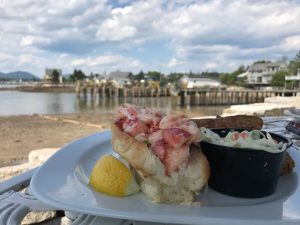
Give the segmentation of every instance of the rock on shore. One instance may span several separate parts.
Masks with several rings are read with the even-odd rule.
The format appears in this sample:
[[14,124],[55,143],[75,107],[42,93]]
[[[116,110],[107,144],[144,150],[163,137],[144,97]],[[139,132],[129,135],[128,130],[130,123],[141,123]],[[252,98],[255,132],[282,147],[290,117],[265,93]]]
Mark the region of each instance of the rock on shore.
[[22,164],[11,166],[4,167],[0,168],[0,182],[27,171],[36,167],[40,165],[45,162],[48,158],[58,150],[58,148],[43,148],[45,149],[40,149],[31,151],[28,155],[28,162]]

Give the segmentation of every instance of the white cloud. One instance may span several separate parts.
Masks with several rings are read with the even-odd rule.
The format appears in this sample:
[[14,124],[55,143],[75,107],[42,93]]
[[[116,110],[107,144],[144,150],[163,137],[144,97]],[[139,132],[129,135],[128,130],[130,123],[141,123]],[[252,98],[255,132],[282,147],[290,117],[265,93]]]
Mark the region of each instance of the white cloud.
[[131,42],[132,44],[137,43],[141,44],[148,39],[152,39],[153,37],[151,25],[155,20],[163,15],[163,13],[160,8],[161,8],[159,0],[153,0],[151,1],[142,1],[136,2],[129,6],[122,8],[118,8],[111,10],[110,16],[102,23],[97,32],[97,36],[98,40],[105,41],[124,41],[130,38],[135,38]]
[[178,62],[176,58],[172,58],[168,63],[167,66],[170,67],[174,67],[178,65]]
[[81,66],[86,64],[88,60],[89,59],[76,59],[72,61],[71,64],[71,65],[76,67],[77,66]]
[[108,72],[110,71],[119,70],[131,70],[138,71],[142,69],[144,65],[138,60],[133,58],[129,58],[119,55],[105,54],[107,55],[101,55],[94,57],[89,57],[85,58],[75,59],[71,61],[71,64],[74,69],[77,68],[83,68],[88,71],[93,72],[99,72],[104,70]]
[[32,63],[34,58],[32,55],[28,54],[23,54],[25,55],[20,55],[19,58],[19,63],[17,64],[25,64]]
[[29,35],[25,35],[27,36],[22,37],[20,45],[23,46],[27,46],[32,44],[33,42],[33,37]]
[[[178,57],[193,59],[199,59],[203,65],[208,61],[219,56],[227,56],[227,61],[234,60],[240,55],[246,58],[248,53],[249,59],[256,57],[268,57],[273,59],[275,55],[288,53],[282,48],[278,48],[291,37],[294,36],[294,43],[297,43],[298,37],[300,30],[296,28],[300,26],[300,6],[295,3],[283,1],[274,2],[266,1],[257,2],[245,1],[210,1],[192,4],[184,8],[179,7],[167,13],[161,18],[155,22],[155,28],[171,38],[172,46]],[[293,45],[294,49],[289,49],[289,54],[297,51],[297,47]],[[253,52],[258,53],[253,56]]]
[[170,60],[166,65],[167,67],[172,68],[178,68],[185,64],[186,63],[182,61],[175,58],[171,58]]
[[205,70],[209,70],[214,69],[218,67],[218,64],[213,62],[208,63],[204,64],[203,69]]
[[100,30],[99,29],[96,35],[99,40],[104,41],[118,41],[126,39],[135,36],[137,32],[136,28],[132,26],[123,26],[119,24],[118,23],[117,21],[113,20],[107,20],[102,26]]
[[[1,55],[0,70],[14,70],[8,65],[16,65],[18,69],[39,73],[46,67],[60,67],[67,71],[71,70],[76,66],[81,66],[87,70],[112,70],[116,68],[122,68],[130,70],[146,69],[157,70],[196,70],[200,71],[205,69],[222,71],[231,70],[234,66],[260,59],[277,59],[282,55],[293,57],[299,49],[300,43],[300,6],[297,1],[255,1],[247,0],[235,1],[221,0],[203,1],[167,0],[163,1],[155,0],[142,1],[120,0],[116,2],[103,0],[51,1],[27,0],[14,1],[2,0],[0,4],[1,11],[0,20],[0,43]],[[149,48],[158,49],[154,52],[149,53]]]
[[300,47],[300,35],[294,35],[296,36],[291,36],[286,38],[281,42],[281,46],[280,46],[282,51],[292,51],[296,49],[299,49]]

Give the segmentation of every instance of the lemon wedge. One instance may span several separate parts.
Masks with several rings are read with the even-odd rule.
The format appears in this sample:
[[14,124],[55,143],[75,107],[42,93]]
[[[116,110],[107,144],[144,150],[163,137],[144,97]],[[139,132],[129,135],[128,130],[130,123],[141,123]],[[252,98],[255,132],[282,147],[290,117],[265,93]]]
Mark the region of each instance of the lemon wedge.
[[111,155],[108,154],[101,157],[96,163],[91,172],[90,177],[89,185],[95,190],[102,193],[109,195],[120,197],[130,195],[138,192],[140,188],[136,182],[130,170],[119,160]]

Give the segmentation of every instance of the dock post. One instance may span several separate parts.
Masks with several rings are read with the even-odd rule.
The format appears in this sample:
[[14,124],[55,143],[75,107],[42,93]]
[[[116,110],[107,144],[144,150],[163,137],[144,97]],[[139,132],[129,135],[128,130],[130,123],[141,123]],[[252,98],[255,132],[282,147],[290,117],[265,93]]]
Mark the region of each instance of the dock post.
[[202,91],[199,92],[200,96],[199,99],[199,103],[197,104],[202,105],[203,105],[204,99],[203,101],[204,97],[204,92]]
[[255,95],[256,93],[255,98],[255,102],[258,102],[259,98],[258,94],[259,94],[257,90],[256,92]]
[[217,91],[215,90],[213,90],[213,99],[214,97],[213,101],[214,105],[217,105]]
[[190,94],[190,105],[193,106],[195,105],[195,99],[196,95],[195,97],[195,91],[191,91]]
[[246,95],[246,101],[245,99],[247,105],[248,103],[249,105],[249,92],[247,90]]
[[95,97],[94,96],[94,89],[93,85],[90,89],[91,98]]
[[179,94],[180,96],[180,106],[183,106],[181,107],[185,106],[185,91],[181,90]]
[[99,98],[102,97],[102,93],[101,92],[102,88],[103,87],[99,86],[97,88],[97,93]]
[[231,105],[234,104],[234,100],[235,94],[234,93],[236,92],[231,91],[230,94],[230,100],[229,104]]
[[230,105],[230,96],[231,98],[230,93],[229,91],[226,91],[226,96],[227,94],[226,99],[226,105]]

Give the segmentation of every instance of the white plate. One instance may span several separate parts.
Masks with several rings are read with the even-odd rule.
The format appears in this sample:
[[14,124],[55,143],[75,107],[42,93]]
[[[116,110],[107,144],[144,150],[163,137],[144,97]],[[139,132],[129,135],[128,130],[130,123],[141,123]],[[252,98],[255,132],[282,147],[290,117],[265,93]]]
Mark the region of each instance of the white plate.
[[120,198],[107,196],[93,191],[88,185],[89,174],[94,164],[101,155],[108,153],[117,154],[112,152],[111,139],[111,133],[106,131],[83,138],[64,147],[50,158],[38,171],[33,177],[31,181],[31,187],[35,196],[41,201],[58,209],[100,216],[154,222],[184,224],[228,224],[232,225],[277,224],[300,224],[300,189],[298,179],[300,160],[299,152],[293,148],[288,149],[290,153],[296,162],[296,169],[291,173],[280,178],[277,190],[274,194],[265,198],[255,199],[246,199],[227,196],[216,192],[210,189],[198,199],[202,204],[202,208],[199,205],[191,206],[169,205],[152,203],[141,193],[128,197]]
[[284,110],[284,114],[287,116],[289,116],[293,117],[294,121],[298,122],[299,120],[300,122],[300,109],[290,109],[288,110]]

